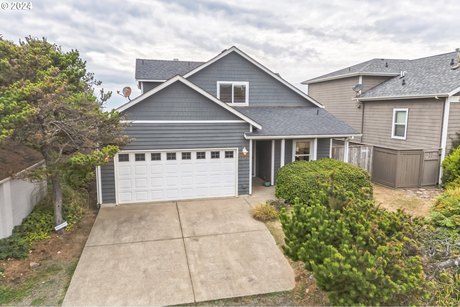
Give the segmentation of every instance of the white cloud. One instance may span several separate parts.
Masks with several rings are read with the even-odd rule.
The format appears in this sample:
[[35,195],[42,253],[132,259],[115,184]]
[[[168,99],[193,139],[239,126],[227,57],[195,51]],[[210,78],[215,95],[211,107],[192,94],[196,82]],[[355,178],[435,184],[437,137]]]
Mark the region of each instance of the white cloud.
[[114,93],[126,85],[136,88],[134,77],[135,58],[207,60],[226,48],[236,45],[264,64],[296,85],[306,79],[376,57],[399,58],[412,58],[452,51],[455,47],[458,28],[457,19],[460,10],[456,1],[395,1],[391,0],[373,1],[343,1],[339,0],[319,1],[278,1],[256,0],[215,1],[205,0],[188,1],[112,0],[103,1],[73,0],[66,1],[32,0],[34,8],[30,11],[0,11],[0,30],[5,38],[16,41],[28,35],[44,37],[66,49],[78,49],[88,64],[88,69],[104,82],[104,87],[114,92],[110,106],[117,106],[124,100]]

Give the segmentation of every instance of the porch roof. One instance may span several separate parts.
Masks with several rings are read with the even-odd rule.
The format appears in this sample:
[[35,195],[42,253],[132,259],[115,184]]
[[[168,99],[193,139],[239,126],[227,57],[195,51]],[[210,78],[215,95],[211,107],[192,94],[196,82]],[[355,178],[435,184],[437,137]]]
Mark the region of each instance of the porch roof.
[[244,135],[248,138],[284,138],[315,137],[338,137],[359,136],[360,134],[350,126],[344,122],[338,119],[324,109],[313,107],[283,107],[260,106],[256,107],[236,107],[237,110],[261,125],[263,129],[258,129]]

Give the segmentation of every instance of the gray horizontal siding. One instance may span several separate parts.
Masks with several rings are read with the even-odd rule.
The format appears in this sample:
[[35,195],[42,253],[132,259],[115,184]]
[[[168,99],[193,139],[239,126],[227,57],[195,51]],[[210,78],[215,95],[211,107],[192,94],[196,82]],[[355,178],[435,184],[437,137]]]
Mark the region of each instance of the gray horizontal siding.
[[192,89],[181,82],[178,81],[126,110],[123,114],[127,119],[136,120],[240,120],[240,118],[231,113],[227,110]]
[[192,82],[217,97],[217,81],[242,81],[249,82],[249,105],[295,106],[313,105],[304,98],[268,74],[236,53],[231,53],[188,78]]
[[142,93],[148,92],[150,90],[156,87],[162,83],[163,82],[142,82],[142,91],[143,89]]
[[115,182],[114,169],[114,165],[113,161],[111,161],[106,165],[101,166],[101,181],[102,199],[102,203],[105,204],[111,203],[115,203]]
[[281,165],[281,140],[275,140],[275,146],[274,165],[274,177],[275,175],[274,181],[276,178],[276,176]]
[[317,159],[328,158],[330,154],[330,139],[328,138],[326,139],[318,139],[317,142]]
[[457,139],[457,137],[456,133],[460,131],[460,103],[451,103],[450,108],[449,119],[448,128],[447,149],[447,151],[450,151],[452,147],[452,141],[456,139]]
[[[366,102],[364,105],[364,121],[362,142],[383,147],[403,149],[436,149],[440,148],[443,110],[443,101],[434,99],[410,99],[411,100],[376,101]],[[392,132],[393,108],[408,108],[408,118],[407,135],[406,140],[393,139],[391,136]]]
[[292,161],[292,147],[293,141],[291,140],[285,140],[285,164],[293,162]]
[[[223,124],[217,124],[134,124],[127,127],[126,132],[133,140],[120,150],[148,150],[171,149],[225,148],[238,148],[241,153],[243,147],[249,148],[249,141],[244,139],[243,133],[249,131],[249,124],[245,123]],[[112,164],[112,166],[104,166],[101,171],[103,193],[103,203],[110,203],[115,201],[115,184]],[[247,157],[239,157],[238,164],[238,191],[239,195],[244,195],[249,193],[249,156]]]

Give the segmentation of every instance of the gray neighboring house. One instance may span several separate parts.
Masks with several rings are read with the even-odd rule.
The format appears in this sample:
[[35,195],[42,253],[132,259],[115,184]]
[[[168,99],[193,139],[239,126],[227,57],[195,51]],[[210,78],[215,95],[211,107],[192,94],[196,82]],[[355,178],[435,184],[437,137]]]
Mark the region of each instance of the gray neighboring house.
[[284,165],[296,160],[314,160],[331,156],[331,137],[347,139],[360,135],[357,131],[325,110],[322,105],[237,48],[231,47],[206,62],[171,61],[136,59],[136,78],[142,91],[141,95],[118,108],[129,125],[126,132],[133,140],[118,153],[110,164],[97,168],[98,200],[100,204],[118,204],[245,195],[252,194],[253,177],[260,177],[275,185],[276,171]]
[[357,144],[373,146],[372,176],[374,181],[394,187],[412,187],[438,184],[442,173],[441,163],[451,147],[452,139],[460,129],[460,55],[458,51],[411,60],[393,59],[374,59],[302,82],[308,85],[308,94],[321,103],[333,114],[346,122],[363,135],[353,140]]

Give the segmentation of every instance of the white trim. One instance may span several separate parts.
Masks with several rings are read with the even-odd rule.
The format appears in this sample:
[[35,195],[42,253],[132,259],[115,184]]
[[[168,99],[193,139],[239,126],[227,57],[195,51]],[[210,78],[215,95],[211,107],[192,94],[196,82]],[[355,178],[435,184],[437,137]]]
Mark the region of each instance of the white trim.
[[354,73],[350,73],[344,74],[328,77],[316,79],[312,79],[301,82],[301,84],[307,85],[310,84],[318,83],[326,81],[345,78],[349,77],[360,76],[386,76],[390,77],[399,75],[399,73],[389,73],[369,72],[352,72]]
[[138,124],[173,124],[177,123],[184,124],[193,124],[202,123],[206,124],[211,123],[244,123],[247,121],[241,120],[122,120],[121,123]]
[[460,87],[458,87],[456,88],[449,93],[448,95],[451,96],[455,95],[456,93],[460,92]]
[[[391,137],[392,139],[405,140],[407,139],[407,135],[408,117],[409,109],[407,108],[394,108],[393,111],[392,128]],[[405,137],[395,136],[395,125],[398,123],[395,123],[396,115],[397,112],[406,112],[405,123],[404,122],[405,127],[404,136]],[[402,125],[400,122],[399,125]]]
[[344,141],[344,154],[343,161],[347,163],[349,162],[349,141],[350,140],[346,139]]
[[210,94],[189,81],[184,78],[180,76],[176,76],[158,86],[151,90],[139,96],[127,103],[117,108],[116,111],[121,112],[135,105],[141,101],[153,95],[167,87],[172,84],[178,81],[189,87],[202,95],[235,115],[259,129],[262,129],[262,126],[243,114],[239,112],[233,108],[229,106]]
[[256,177],[256,173],[257,169],[256,164],[257,166],[257,143],[255,140],[253,146],[254,153],[253,158],[254,156],[253,167],[253,177]]
[[296,146],[297,142],[310,142],[310,146],[309,161],[317,160],[316,159],[316,158],[314,154],[313,155],[314,148],[315,144],[314,146],[315,139],[310,138],[308,139],[300,139],[292,140],[292,162],[296,161],[295,160],[296,154]]
[[449,97],[445,99],[445,105],[443,115],[443,122],[441,136],[441,149],[440,164],[439,177],[438,179],[439,183],[443,183],[441,182],[443,170],[442,169],[442,163],[446,156],[447,144],[448,131],[450,112],[450,108],[452,97]]
[[141,94],[145,93],[144,92],[144,84],[143,86],[144,82],[139,82],[140,86]]
[[167,80],[163,80],[149,79],[134,79],[138,82],[164,82]]
[[439,98],[446,97],[450,94],[446,93],[438,93],[440,94],[436,94],[416,95],[410,95],[404,96],[406,95],[400,96],[386,96],[366,97],[361,97],[353,98],[353,100],[362,101],[386,100],[403,99],[408,99],[429,98],[434,98],[438,97]]
[[288,82],[270,70],[266,67],[259,63],[233,45],[232,47],[224,51],[218,55],[207,62],[184,75],[184,78],[187,78],[198,72],[231,53],[234,52],[238,54],[248,61],[250,62],[274,78],[281,83],[285,85],[298,94],[312,103],[321,108],[325,107],[304,92]]
[[330,145],[329,154],[329,158],[332,158],[332,154],[333,140],[334,139],[330,138]]
[[285,139],[281,139],[281,143],[280,147],[281,145],[280,156],[280,167],[283,167],[285,164]]
[[99,205],[102,204],[102,191],[101,174],[101,166],[97,166],[96,169],[96,179],[97,197],[97,201]]
[[[252,179],[253,165],[252,167],[253,159],[253,141],[251,140],[249,140],[249,179],[249,195],[252,195]],[[253,129],[252,125],[249,125],[250,131],[251,133],[253,130]]]
[[362,134],[350,134],[330,135],[295,135],[265,136],[250,135],[244,134],[245,139],[264,140],[269,139],[267,140],[278,139],[304,139],[323,138],[341,138],[345,137],[362,136]]
[[[235,196],[238,197],[239,195],[239,187],[238,183],[239,177],[239,148],[237,147],[233,149],[236,151],[235,162],[235,172],[236,170],[235,179]],[[226,149],[221,149],[224,150]],[[231,149],[230,147],[229,149]]]
[[118,189],[119,191],[118,183],[118,179],[117,181],[118,175],[118,170],[117,172],[118,164],[118,155],[124,151],[120,150],[113,158],[114,167],[114,171],[115,191],[115,205],[117,206],[119,205],[118,200]]
[[116,154],[131,153],[146,153],[165,152],[173,152],[171,151],[177,152],[198,151],[208,151],[229,150],[236,150],[239,148],[235,147],[219,147],[215,148],[170,148],[156,149],[136,150],[121,150]]
[[272,140],[271,149],[271,184],[273,187],[274,183],[274,172],[275,154],[275,140]]
[[[232,102],[226,104],[233,106],[248,106],[249,104],[249,82],[245,81],[217,81],[216,85],[217,89],[217,98],[220,99],[220,85],[223,84],[231,84],[232,86],[232,95],[231,93]],[[245,94],[245,102],[243,103],[235,103],[234,100],[234,86],[237,85],[243,85],[246,87]]]
[[315,138],[313,141],[313,151],[311,155],[312,159],[310,160],[314,161],[317,160],[317,140],[319,139]]

